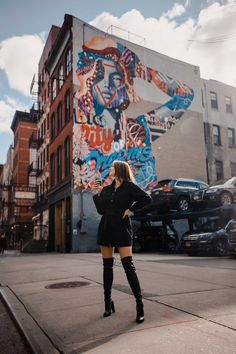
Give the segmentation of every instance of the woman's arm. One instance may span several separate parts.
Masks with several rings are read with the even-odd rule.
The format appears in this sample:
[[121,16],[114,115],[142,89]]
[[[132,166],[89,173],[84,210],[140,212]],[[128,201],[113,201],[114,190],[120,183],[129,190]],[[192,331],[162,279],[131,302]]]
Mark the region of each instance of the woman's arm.
[[132,212],[134,212],[143,208],[151,203],[152,199],[146,192],[137,185],[131,182],[129,187],[130,189],[131,198],[133,202],[133,203],[129,209]]
[[103,198],[101,194],[96,194],[94,195],[93,196],[93,200],[98,213],[102,215],[105,213],[105,204]]
[[168,101],[154,111],[158,114],[160,120],[164,120],[164,118],[170,116],[178,118],[186,111],[192,102],[194,96],[194,92],[192,88],[185,84],[159,72],[159,71],[151,69],[152,68],[147,68],[148,77],[148,81],[152,82],[156,86],[169,96],[173,98]]

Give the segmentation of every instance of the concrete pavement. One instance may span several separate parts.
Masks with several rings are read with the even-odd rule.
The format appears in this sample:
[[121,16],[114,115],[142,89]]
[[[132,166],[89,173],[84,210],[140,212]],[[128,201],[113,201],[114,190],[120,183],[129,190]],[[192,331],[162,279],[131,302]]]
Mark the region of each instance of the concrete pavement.
[[[101,317],[104,311],[103,298],[101,256],[97,254],[43,254],[31,255],[12,253],[8,251],[5,256],[0,258],[0,291],[35,353],[88,353],[117,354],[136,353],[185,354],[200,353],[229,354],[236,353],[236,260],[229,258],[190,257],[183,255],[142,254],[133,255],[143,291],[145,308],[145,322],[139,325],[135,323],[135,303],[130,291],[118,254],[115,255],[113,300],[117,311],[108,318]],[[51,284],[68,283],[73,286],[76,281],[85,286],[74,287],[50,288]]]

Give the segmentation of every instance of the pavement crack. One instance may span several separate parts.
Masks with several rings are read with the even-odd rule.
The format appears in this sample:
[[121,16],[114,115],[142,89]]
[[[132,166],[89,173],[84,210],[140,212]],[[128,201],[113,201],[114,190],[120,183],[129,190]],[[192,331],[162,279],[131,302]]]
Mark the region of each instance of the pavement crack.
[[203,320],[208,322],[216,324],[225,328],[227,328],[231,330],[236,331],[236,329],[230,326],[225,325],[213,320],[209,319],[186,310],[184,310],[175,306],[167,304],[161,301],[156,300],[147,298],[144,298],[148,301],[156,302],[157,303],[167,307],[170,308],[174,309],[183,313],[191,315],[195,317]]

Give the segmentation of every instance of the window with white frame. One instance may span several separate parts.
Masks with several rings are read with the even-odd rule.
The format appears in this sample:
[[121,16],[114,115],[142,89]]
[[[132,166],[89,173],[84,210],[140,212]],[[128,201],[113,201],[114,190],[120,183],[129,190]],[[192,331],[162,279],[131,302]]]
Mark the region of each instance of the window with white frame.
[[57,90],[57,85],[56,78],[54,78],[52,82],[52,99],[54,100],[56,98]]
[[220,127],[221,126],[215,125],[213,125],[213,137],[214,145],[221,145]]
[[225,98],[226,112],[228,113],[232,113],[232,104],[231,97],[227,96]]
[[64,79],[64,74],[63,65],[61,64],[59,68],[59,74],[58,72],[59,76],[59,88],[60,90],[63,85]]
[[218,108],[217,94],[216,93],[211,91],[210,93],[211,107],[213,109],[218,109]]
[[231,147],[231,148],[235,146],[235,134],[234,129],[230,128],[228,128],[227,132],[228,142],[228,146]]
[[72,68],[72,54],[70,48],[67,52],[66,57],[66,73],[67,77],[70,72]]

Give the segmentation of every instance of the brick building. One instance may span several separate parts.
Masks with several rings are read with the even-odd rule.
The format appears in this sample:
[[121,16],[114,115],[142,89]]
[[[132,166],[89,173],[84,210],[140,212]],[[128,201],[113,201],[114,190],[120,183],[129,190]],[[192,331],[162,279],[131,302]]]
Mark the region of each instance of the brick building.
[[33,219],[34,225],[34,239],[39,240],[48,240],[49,211],[47,194],[49,187],[49,152],[50,134],[49,130],[51,106],[51,88],[48,74],[46,70],[45,63],[56,39],[59,32],[60,28],[56,26],[52,26],[50,31],[42,54],[38,66],[38,85],[37,92],[38,114],[37,131],[31,137],[29,142],[30,148],[33,150],[36,146],[35,154],[32,154],[33,158],[30,162],[29,173],[30,178],[35,178],[37,187],[37,195],[36,202],[33,207],[36,214]]
[[11,244],[11,231],[9,227],[10,215],[12,215],[13,211],[13,207],[11,202],[12,198],[12,179],[13,159],[13,155],[14,151],[12,145],[11,145],[8,150],[7,155],[6,162],[3,166],[2,171],[0,177],[0,195],[0,215],[1,225],[0,230],[1,232],[6,234],[9,244]]
[[[138,183],[148,191],[160,178],[171,176],[197,177],[206,180],[206,172],[202,106],[201,101],[201,82],[198,68],[194,66],[173,59],[100,31],[70,15],[65,15],[64,23],[59,31],[46,60],[39,70],[40,77],[45,66],[44,77],[49,77],[49,86],[40,87],[39,102],[42,110],[44,97],[50,94],[49,111],[46,111],[46,132],[49,125],[49,146],[48,150],[49,168],[49,183],[46,195],[43,179],[36,178],[39,189],[38,195],[49,207],[49,235],[48,240],[49,250],[82,252],[96,250],[96,231],[99,218],[93,205],[90,187],[96,177],[101,178],[104,184],[109,183],[108,173],[110,165],[115,158],[126,159],[132,164]],[[43,144],[42,151],[38,150],[38,160],[41,167],[45,149]],[[105,91],[101,84],[109,74],[110,80]],[[44,132],[43,117],[38,124],[38,129]],[[196,156],[194,168],[192,162],[193,154]],[[186,154],[183,161],[183,150]]]
[[22,239],[23,243],[32,238],[33,234],[32,222],[32,218],[34,215],[34,211],[32,210],[32,206],[35,200],[36,193],[36,188],[35,184],[29,184],[28,169],[30,158],[29,139],[32,135],[32,133],[37,132],[37,112],[33,109],[29,112],[16,111],[12,121],[11,128],[14,134],[14,149],[13,158],[12,181],[11,210],[11,214],[9,217],[9,227],[11,228],[13,244],[17,244]]

